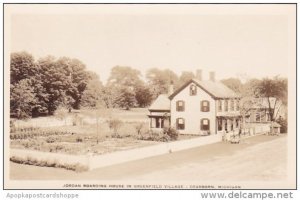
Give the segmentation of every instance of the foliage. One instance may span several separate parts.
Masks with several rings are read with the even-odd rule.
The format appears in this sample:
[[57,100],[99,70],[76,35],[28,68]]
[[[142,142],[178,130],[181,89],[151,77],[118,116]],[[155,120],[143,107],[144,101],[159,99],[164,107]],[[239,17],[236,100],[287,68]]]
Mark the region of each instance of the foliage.
[[26,52],[16,52],[18,53],[13,53],[11,54],[10,65],[10,83],[14,85],[15,84],[19,82],[20,80],[24,79],[28,79],[35,76],[38,73],[39,69],[34,60],[33,56]]
[[[258,97],[266,98],[268,102],[268,108],[267,108],[269,113],[270,119],[273,123],[277,117],[277,113],[275,113],[276,109],[275,108],[279,106],[283,103],[283,104],[287,104],[287,79],[276,77],[272,79],[268,78],[266,78],[262,79],[257,85],[255,89],[255,92]],[[272,106],[271,99],[271,98],[275,98],[275,101]]]
[[241,79],[233,78],[227,78],[229,79],[224,79],[220,81],[227,86],[227,87],[231,89],[235,92],[239,94],[242,92],[242,88],[243,86],[240,80]]
[[103,95],[103,91],[104,89],[102,84],[97,74],[90,72],[89,75],[90,79],[87,83],[85,91],[82,93],[81,102],[82,107],[92,108],[96,108],[98,103],[102,101],[104,103]]
[[150,105],[152,101],[153,97],[152,98],[152,94],[149,86],[144,84],[145,85],[138,85],[135,89],[135,95],[137,106],[141,107],[145,107]]
[[118,136],[118,131],[121,127],[123,123],[122,121],[118,119],[110,118],[107,122],[110,129],[111,130],[113,131],[113,135],[111,136],[116,137]]
[[154,141],[163,142],[167,142],[173,140],[172,138],[171,140],[170,134],[169,136],[166,132],[162,131],[158,131],[148,130],[137,137],[139,138],[137,139],[143,140]]
[[[53,57],[49,56],[42,58],[37,61],[34,60],[33,56],[25,52],[11,53],[10,73],[11,75],[11,96],[10,94],[11,105],[10,110],[12,114],[16,114],[18,118],[36,117],[46,114],[46,113],[52,115],[59,106],[63,106],[69,108],[79,109],[80,107],[82,98],[90,80],[97,80],[98,78],[91,75],[91,73],[85,70],[85,65],[78,60],[65,57],[57,59]],[[99,96],[99,91],[92,90],[89,94],[93,93]],[[85,97],[85,103],[88,104],[86,99],[90,99],[92,97]]]
[[163,129],[163,133],[169,136],[170,138],[170,140],[177,140],[179,135],[179,133],[175,128],[171,127],[166,127]]
[[183,71],[179,78],[179,83],[178,85],[180,86],[184,84],[188,81],[194,78],[195,78],[195,76],[193,72],[187,71]]
[[136,124],[135,125],[134,127],[138,136],[141,135],[142,131],[142,130],[144,127],[144,123],[141,122]]
[[22,119],[30,117],[32,113],[32,109],[36,106],[37,102],[36,94],[34,93],[34,89],[31,84],[31,81],[28,79],[23,79],[13,85],[11,85],[10,94],[11,95],[10,102],[10,107],[11,113],[15,113],[15,114],[17,118]]
[[288,123],[286,118],[280,117],[275,121],[282,126],[280,128],[281,133],[287,133],[288,129],[287,131],[288,127]]
[[129,87],[132,89],[133,89],[142,82],[140,78],[141,74],[141,72],[140,71],[127,66],[116,66],[112,68],[111,72],[107,85],[110,86],[118,87],[123,86]]
[[151,91],[153,95],[154,99],[155,98],[161,94],[168,93],[168,89],[171,82],[173,82],[175,86],[175,90],[177,88],[179,83],[178,80],[178,76],[172,71],[168,69],[164,70],[162,70],[155,68],[151,68],[153,69],[148,70],[146,74],[146,77],[148,81],[149,85],[151,85]]
[[118,94],[114,101],[115,108],[116,107],[122,108],[128,110],[136,105],[135,92],[130,88],[122,86],[121,86],[117,89],[118,93],[117,91]]
[[47,137],[52,136],[66,135],[70,135],[74,133],[67,131],[48,130],[42,130],[38,128],[33,128],[29,127],[29,128],[16,129],[16,131],[10,133],[10,139],[13,140],[20,139],[35,138],[41,136]]
[[87,171],[88,169],[88,167],[78,163],[74,164],[58,163],[57,161],[39,160],[31,157],[23,158],[15,156],[11,156],[13,157],[10,157],[10,161],[13,162],[20,164],[33,165],[35,166],[46,167],[64,168],[65,169],[74,171],[79,172]]

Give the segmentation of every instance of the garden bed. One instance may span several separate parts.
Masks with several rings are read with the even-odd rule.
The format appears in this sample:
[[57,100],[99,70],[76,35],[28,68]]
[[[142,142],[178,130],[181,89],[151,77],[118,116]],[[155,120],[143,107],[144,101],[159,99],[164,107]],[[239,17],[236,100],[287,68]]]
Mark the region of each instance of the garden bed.
[[142,147],[152,145],[160,142],[152,141],[139,140],[133,137],[115,138],[109,137],[101,138],[97,139],[97,136],[92,134],[63,134],[65,135],[45,136],[40,136],[32,138],[11,140],[11,148],[22,149],[34,150],[46,152],[61,153],[77,155],[83,155],[89,153],[99,155],[112,152],[130,149]]

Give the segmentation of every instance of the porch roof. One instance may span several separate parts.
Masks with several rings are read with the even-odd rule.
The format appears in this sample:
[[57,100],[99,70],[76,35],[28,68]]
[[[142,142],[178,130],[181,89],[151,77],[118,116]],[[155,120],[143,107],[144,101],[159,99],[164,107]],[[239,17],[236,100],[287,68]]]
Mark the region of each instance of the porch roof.
[[242,117],[241,114],[229,113],[223,113],[218,115],[217,114],[217,118],[233,118]]
[[149,108],[149,111],[170,111],[170,100],[166,94],[162,94],[157,97],[157,98],[152,104]]
[[158,113],[153,113],[146,115],[149,117],[170,117],[170,113],[165,112],[163,113],[164,112],[159,113],[157,112]]

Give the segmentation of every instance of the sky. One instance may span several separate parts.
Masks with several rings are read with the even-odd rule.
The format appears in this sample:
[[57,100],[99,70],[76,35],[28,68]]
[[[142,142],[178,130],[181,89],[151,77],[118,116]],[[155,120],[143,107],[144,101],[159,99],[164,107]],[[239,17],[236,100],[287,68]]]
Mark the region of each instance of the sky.
[[94,7],[89,13],[89,9],[82,6],[79,13],[74,9],[69,9],[64,12],[59,12],[50,6],[45,13],[37,12],[14,13],[11,17],[10,32],[11,52],[26,51],[32,54],[36,59],[49,55],[57,57],[65,56],[79,59],[86,65],[87,69],[96,72],[100,77],[101,81],[105,83],[109,76],[111,68],[115,66],[128,66],[138,69],[144,74],[149,68],[171,69],[179,75],[183,71],[195,71],[199,69],[203,69],[203,79],[208,78],[209,71],[215,71],[217,80],[232,77],[255,78],[270,77],[278,75],[287,76],[287,67],[289,63],[289,39],[288,18],[284,15],[262,10],[257,12],[242,11],[243,7],[237,9],[233,7],[230,12],[222,8],[211,7],[206,9],[200,8],[177,7],[172,10],[165,7],[156,8],[144,6],[141,8],[123,7],[123,10],[112,7]]

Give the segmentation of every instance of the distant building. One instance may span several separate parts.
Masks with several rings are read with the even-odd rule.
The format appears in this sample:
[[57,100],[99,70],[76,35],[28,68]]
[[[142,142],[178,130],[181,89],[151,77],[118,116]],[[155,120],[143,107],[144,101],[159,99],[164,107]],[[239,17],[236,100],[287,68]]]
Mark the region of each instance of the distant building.
[[281,110],[282,105],[281,101],[273,97],[268,100],[267,98],[252,98],[251,101],[253,102],[250,109],[249,110],[247,115],[246,116],[246,122],[249,123],[269,123],[271,122],[270,115],[270,108],[273,113],[274,113],[274,117],[278,117],[286,114]]
[[239,102],[240,98],[237,94],[222,83],[215,80],[215,73],[211,71],[209,80],[202,80],[201,74],[201,70],[197,70],[196,79],[192,79],[188,81],[175,91],[173,93],[173,84],[170,85],[169,94],[160,94],[158,97],[149,108],[150,129],[155,130],[160,130],[167,126],[171,126],[177,129],[182,134],[195,134],[199,135],[206,134],[214,134],[234,131],[240,129],[241,123],[241,117],[239,107]]

